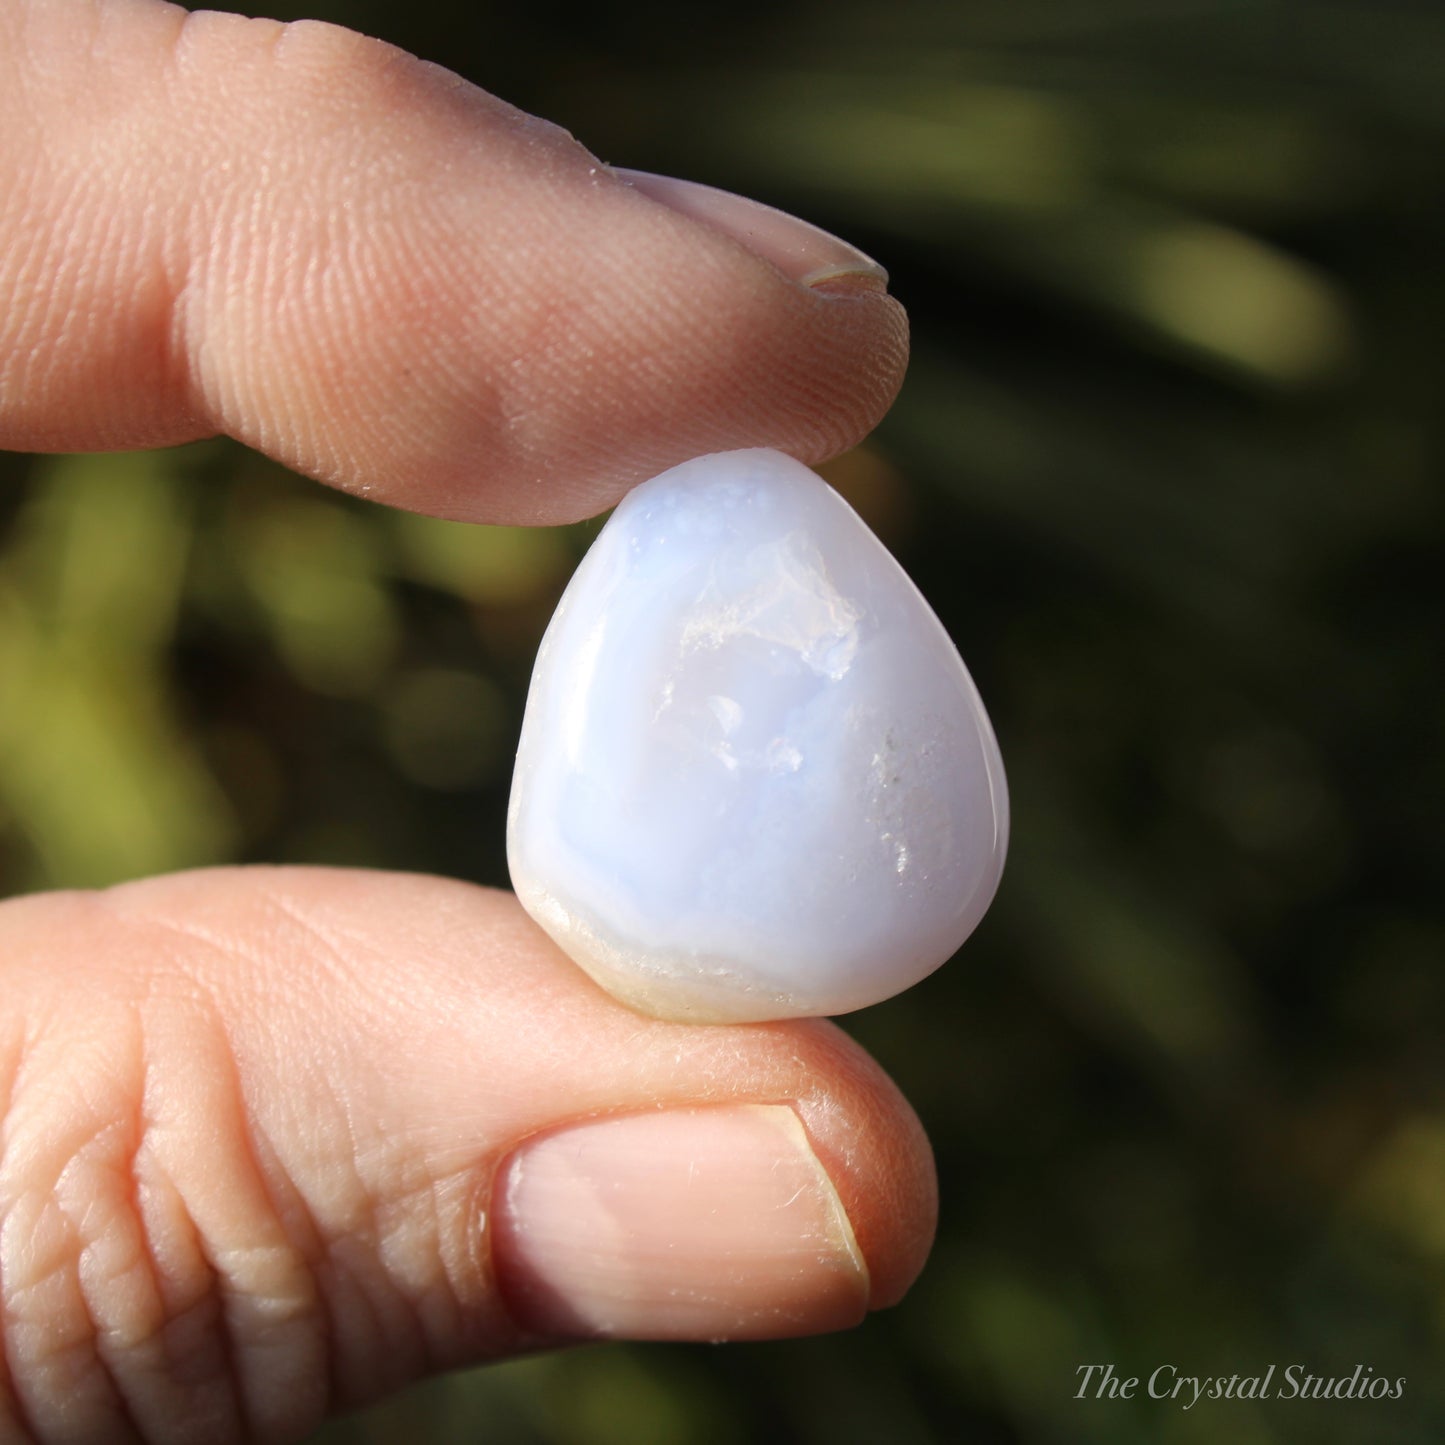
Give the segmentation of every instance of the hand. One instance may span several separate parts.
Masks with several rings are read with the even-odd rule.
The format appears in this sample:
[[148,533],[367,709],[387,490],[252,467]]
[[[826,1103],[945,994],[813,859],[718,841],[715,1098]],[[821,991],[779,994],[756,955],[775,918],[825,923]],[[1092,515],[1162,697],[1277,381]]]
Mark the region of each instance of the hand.
[[[877,1068],[831,1024],[691,1028],[638,1018],[599,992],[503,894],[441,880],[334,871],[250,869],[177,875],[93,895],[47,894],[0,906],[0,1440],[281,1440],[427,1371],[582,1337],[761,1338],[839,1327],[899,1298],[921,1266],[934,1226],[932,1162],[915,1117]],[[815,461],[864,435],[892,399],[907,350],[903,318],[867,262],[833,239],[678,182],[619,179],[561,133],[389,48],[333,28],[192,15],[147,0],[0,0],[0,445],[40,450],[149,446],[225,431],[318,478],[400,506],[482,521],[564,522],[604,508],[641,477],[703,450],[771,444]]]

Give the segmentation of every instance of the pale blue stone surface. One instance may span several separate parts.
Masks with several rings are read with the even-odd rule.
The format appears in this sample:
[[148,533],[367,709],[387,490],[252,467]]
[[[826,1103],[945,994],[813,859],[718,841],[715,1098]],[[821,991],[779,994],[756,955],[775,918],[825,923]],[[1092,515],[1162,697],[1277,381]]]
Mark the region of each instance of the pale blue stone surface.
[[978,923],[999,882],[1007,842],[1008,804],[1002,765],[987,715],[955,647],[911,581],[846,503],[809,469],[774,451],[748,450],[697,458],[638,487],[619,505],[574,576],[545,635],[533,675],[514,777],[508,832],[510,870],[521,903],[602,986],[644,1012],[691,1021],[741,1021],[848,1012],[897,993],[941,965]]

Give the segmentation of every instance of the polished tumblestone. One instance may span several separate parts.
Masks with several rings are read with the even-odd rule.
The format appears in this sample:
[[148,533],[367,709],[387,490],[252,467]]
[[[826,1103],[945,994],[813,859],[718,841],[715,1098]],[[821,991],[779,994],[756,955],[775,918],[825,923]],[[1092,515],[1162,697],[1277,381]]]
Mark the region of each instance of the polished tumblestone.
[[541,644],[527,704],[509,810],[508,857],[519,900],[562,948],[610,992],[648,1014],[694,1021],[747,1021],[847,1012],[894,995],[941,965],[977,925],[998,885],[1007,843],[1008,805],[1002,764],[985,710],[954,645],[911,581],[848,505],[810,469],[776,451],[746,450],[696,458],[636,488],[618,507],[573,577]]

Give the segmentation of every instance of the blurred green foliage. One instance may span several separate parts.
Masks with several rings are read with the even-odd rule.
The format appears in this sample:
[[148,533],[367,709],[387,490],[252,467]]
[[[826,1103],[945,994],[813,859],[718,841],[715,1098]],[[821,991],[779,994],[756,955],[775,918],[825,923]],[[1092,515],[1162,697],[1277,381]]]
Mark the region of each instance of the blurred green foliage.
[[[305,12],[379,33],[569,126],[604,159],[711,180],[810,216],[882,257],[915,321],[916,362],[903,398],[874,440],[831,471],[916,576],[964,651],[994,715],[1015,792],[1014,852],[997,908],[958,961],[905,997],[846,1021],[905,1087],[935,1139],[943,1187],[942,1229],[932,1265],[904,1305],[840,1339],[719,1349],[609,1347],[452,1377],[323,1432],[330,1445],[409,1438],[570,1445],[736,1442],[1433,1442],[1445,1436],[1445,1159],[1442,684],[1441,334],[1445,334],[1445,10],[1402,0],[988,0],[557,7],[321,0]],[[100,882],[219,859],[349,860],[501,882],[508,769],[533,648],[589,529],[536,534],[403,518],[321,491],[226,443],[139,456],[0,460],[0,883],[6,891]],[[1257,1373],[1270,1363],[1347,1376],[1358,1363],[1408,1382],[1401,1402],[1160,1404],[1075,1400],[1078,1365],[1108,1360],[1125,1376],[1171,1362],[1188,1374]]]

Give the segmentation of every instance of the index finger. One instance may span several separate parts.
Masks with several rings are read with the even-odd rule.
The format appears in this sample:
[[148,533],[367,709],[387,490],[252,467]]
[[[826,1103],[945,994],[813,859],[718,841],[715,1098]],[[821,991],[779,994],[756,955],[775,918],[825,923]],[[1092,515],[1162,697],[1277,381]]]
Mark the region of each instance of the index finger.
[[874,425],[895,395],[906,359],[906,323],[875,265],[839,241],[773,213],[676,182],[623,178],[557,129],[393,48],[331,25],[247,20],[141,0],[0,0],[0,446],[36,450],[92,450],[164,445],[225,432],[312,476],[402,507],[473,521],[564,522],[604,509],[636,482],[696,453],[767,444],[814,463],[851,445]]

